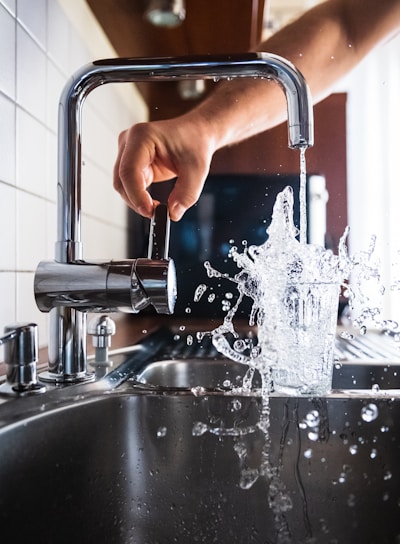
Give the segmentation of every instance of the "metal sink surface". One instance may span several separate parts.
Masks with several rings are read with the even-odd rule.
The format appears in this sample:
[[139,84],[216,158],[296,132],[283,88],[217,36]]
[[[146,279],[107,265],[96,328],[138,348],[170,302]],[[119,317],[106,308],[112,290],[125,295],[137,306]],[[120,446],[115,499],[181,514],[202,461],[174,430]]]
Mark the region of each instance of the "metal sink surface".
[[[204,542],[233,543],[302,543],[306,544],[395,543],[400,540],[400,431],[400,394],[394,387],[396,363],[384,365],[375,358],[359,376],[336,369],[338,383],[351,385],[355,379],[370,383],[372,370],[382,367],[380,387],[337,391],[320,398],[270,396],[269,400],[270,422],[268,448],[265,434],[259,426],[263,405],[257,392],[244,394],[235,388],[239,364],[219,358],[210,359],[190,351],[186,359],[175,359],[171,350],[159,350],[159,338],[156,334],[147,345],[115,353],[116,370],[99,382],[57,389],[35,397],[17,399],[0,404],[0,518],[2,542],[61,543],[121,543],[158,544]],[[278,486],[292,503],[278,515],[271,504],[271,485]],[[267,450],[272,473],[254,478]],[[246,475],[253,475],[253,486],[246,482]]]

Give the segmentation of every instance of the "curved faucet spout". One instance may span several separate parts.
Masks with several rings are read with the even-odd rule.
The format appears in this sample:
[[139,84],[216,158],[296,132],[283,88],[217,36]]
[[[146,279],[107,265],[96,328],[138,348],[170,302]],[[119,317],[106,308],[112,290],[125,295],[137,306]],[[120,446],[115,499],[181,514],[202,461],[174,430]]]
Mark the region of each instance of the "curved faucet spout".
[[59,113],[59,180],[58,239],[56,257],[60,262],[71,262],[81,258],[80,195],[81,171],[80,157],[81,129],[81,108],[85,98],[95,88],[106,83],[177,80],[182,79],[217,79],[239,77],[257,77],[275,80],[284,90],[287,102],[288,118],[288,146],[292,148],[308,147],[313,145],[313,112],[311,99],[308,87],[302,74],[288,61],[278,56],[267,53],[247,53],[242,55],[153,58],[122,58],[99,60],[83,67],[76,73],[64,89],[61,99]]

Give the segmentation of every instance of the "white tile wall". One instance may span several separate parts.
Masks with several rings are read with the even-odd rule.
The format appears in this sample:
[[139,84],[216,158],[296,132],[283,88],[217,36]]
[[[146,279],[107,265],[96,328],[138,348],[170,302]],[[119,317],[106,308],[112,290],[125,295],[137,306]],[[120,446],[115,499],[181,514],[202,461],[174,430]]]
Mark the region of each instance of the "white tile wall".
[[[6,324],[16,321],[33,321],[39,324],[41,345],[47,344],[48,315],[39,313],[36,307],[33,292],[34,272],[39,261],[53,258],[56,235],[57,125],[59,95],[66,81],[77,68],[97,58],[115,55],[102,35],[84,0],[75,0],[69,3],[62,0],[0,0],[0,288],[0,335]],[[145,119],[146,110],[136,92],[130,91],[122,97],[117,85],[93,91],[84,107],[83,156],[83,237],[85,258],[123,258],[126,253],[126,207],[112,188],[112,168],[116,154],[118,133],[132,123]],[[80,24],[85,21],[83,32]]]
[[16,107],[14,101],[5,96],[0,93],[0,109],[1,113],[0,132],[0,180],[11,184],[15,184],[15,165],[16,143]]
[[0,73],[0,85],[2,92],[12,98],[15,98],[15,51],[16,47],[15,32],[16,27],[14,18],[0,2],[0,26],[1,30],[0,35],[0,64],[1,68]]

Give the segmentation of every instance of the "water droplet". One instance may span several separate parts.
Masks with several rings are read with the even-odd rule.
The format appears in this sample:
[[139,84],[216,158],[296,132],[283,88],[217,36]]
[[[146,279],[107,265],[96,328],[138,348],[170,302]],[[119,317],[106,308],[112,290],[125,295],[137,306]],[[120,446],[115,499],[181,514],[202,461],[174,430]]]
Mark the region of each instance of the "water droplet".
[[388,432],[389,431],[389,427],[387,426],[382,426],[380,429],[381,432],[384,433]]
[[356,498],[354,494],[351,494],[348,496],[347,503],[349,507],[354,507],[356,503]]
[[373,384],[371,388],[374,393],[379,393],[380,389],[379,385],[377,384]]
[[252,359],[256,359],[259,355],[261,351],[261,350],[260,346],[254,346],[251,350],[250,355]]
[[193,424],[192,431],[192,435],[195,436],[201,436],[207,432],[208,430],[209,429],[207,424],[200,422],[196,422]]
[[179,328],[180,331],[184,331],[186,327],[183,325],[182,324]]
[[351,333],[347,331],[343,331],[340,335],[341,338],[349,340],[353,340],[354,339],[354,335]]
[[244,341],[242,340],[236,340],[233,345],[233,348],[237,351],[241,353],[242,352],[246,349],[246,345]]
[[312,458],[313,452],[311,448],[310,448],[304,451],[304,457],[308,459]]
[[370,453],[370,457],[371,459],[375,459],[377,456],[377,450],[374,448],[373,448]]
[[203,284],[200,284],[196,289],[194,295],[194,302],[198,302],[206,291],[207,289],[207,285]]
[[191,308],[190,307],[186,307],[185,309],[185,313],[190,314],[191,312]]
[[193,343],[193,336],[189,334],[187,337],[186,342],[188,346],[192,345]]
[[196,387],[191,388],[191,391],[194,396],[201,396],[205,394],[206,390],[204,387],[200,386],[196,386]]
[[391,479],[392,478],[392,474],[391,471],[387,470],[384,474],[383,479],[386,481]]
[[356,445],[352,445],[349,447],[349,451],[351,455],[356,455],[358,451],[358,446]]
[[242,442],[238,442],[234,444],[234,449],[240,460],[241,459],[245,459],[247,455],[247,449],[244,443]]
[[232,402],[232,409],[233,411],[237,411],[241,409],[242,405],[242,404],[239,399],[234,399]]
[[163,426],[162,426],[158,428],[157,433],[157,438],[162,438],[166,436],[167,432],[167,427]]
[[378,416],[379,411],[376,405],[372,403],[362,407],[361,414],[361,416],[364,421],[369,422],[374,421]]
[[257,480],[259,476],[259,474],[258,469],[243,469],[241,473],[240,483],[240,487],[243,489],[250,489]]
[[305,416],[304,420],[307,426],[312,428],[318,426],[320,422],[319,414],[317,410],[312,410]]

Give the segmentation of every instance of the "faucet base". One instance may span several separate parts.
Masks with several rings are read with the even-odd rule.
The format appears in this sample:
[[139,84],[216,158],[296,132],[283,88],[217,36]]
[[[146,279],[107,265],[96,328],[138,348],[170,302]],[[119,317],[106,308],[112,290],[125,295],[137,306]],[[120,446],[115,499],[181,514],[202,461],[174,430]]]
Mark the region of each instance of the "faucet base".
[[50,371],[46,371],[39,374],[39,377],[42,382],[55,384],[56,385],[64,384],[68,385],[81,383],[85,383],[95,381],[95,373],[88,373],[84,372],[77,375],[67,375],[49,372]]
[[46,387],[42,384],[34,383],[24,386],[13,385],[12,383],[6,382],[0,385],[0,395],[21,396],[40,394],[46,392]]

